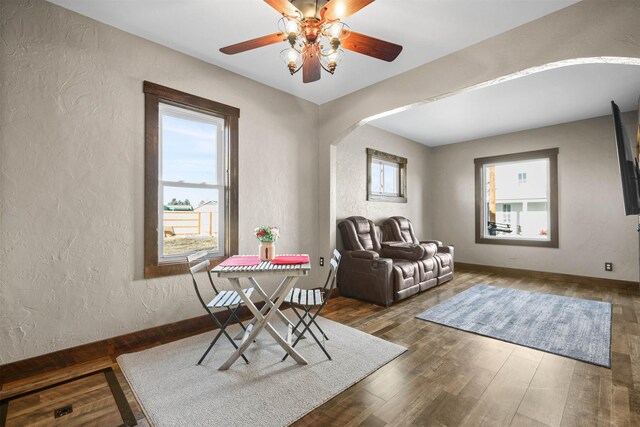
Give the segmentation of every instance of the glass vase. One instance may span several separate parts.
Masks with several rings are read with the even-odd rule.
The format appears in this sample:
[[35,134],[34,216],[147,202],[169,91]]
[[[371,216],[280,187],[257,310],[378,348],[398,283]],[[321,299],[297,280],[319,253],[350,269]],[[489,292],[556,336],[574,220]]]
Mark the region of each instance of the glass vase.
[[275,243],[273,242],[261,242],[259,246],[259,257],[261,261],[272,261],[275,257]]

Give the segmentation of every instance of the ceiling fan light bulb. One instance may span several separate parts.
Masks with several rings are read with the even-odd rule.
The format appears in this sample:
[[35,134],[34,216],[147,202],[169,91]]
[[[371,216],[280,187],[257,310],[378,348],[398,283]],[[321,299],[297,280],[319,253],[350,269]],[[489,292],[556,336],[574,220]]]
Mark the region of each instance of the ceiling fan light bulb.
[[294,50],[290,50],[287,54],[287,59],[289,64],[293,63],[295,65],[296,61],[297,63],[298,56],[297,52]]
[[333,23],[330,27],[329,32],[333,39],[334,38],[339,38],[342,31],[342,27],[341,23]]
[[295,49],[289,48],[282,51],[280,55],[282,60],[289,70],[292,75],[297,72],[301,65],[300,60],[301,58],[298,52]]
[[286,31],[289,35],[293,34],[297,34],[299,31],[297,22],[292,20],[289,20],[286,24]]

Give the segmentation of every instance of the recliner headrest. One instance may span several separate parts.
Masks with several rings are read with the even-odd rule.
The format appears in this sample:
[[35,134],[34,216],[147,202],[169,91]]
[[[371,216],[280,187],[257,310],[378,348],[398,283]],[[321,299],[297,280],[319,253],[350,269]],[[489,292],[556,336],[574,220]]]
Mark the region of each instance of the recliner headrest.
[[410,223],[408,219],[404,217],[398,216],[396,216],[392,218],[395,219],[401,229],[406,230],[410,228]]
[[369,220],[363,217],[355,216],[353,217],[347,218],[352,221],[356,229],[357,234],[369,234],[371,231]]

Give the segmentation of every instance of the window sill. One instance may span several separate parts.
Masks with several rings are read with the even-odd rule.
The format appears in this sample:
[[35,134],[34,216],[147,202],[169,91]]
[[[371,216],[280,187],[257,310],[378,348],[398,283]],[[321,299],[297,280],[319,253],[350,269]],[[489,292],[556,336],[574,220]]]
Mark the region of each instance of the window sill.
[[368,194],[367,197],[367,201],[380,201],[384,202],[403,203],[407,203],[407,197],[376,194]]
[[[144,277],[145,279],[176,275],[184,274],[188,273],[188,263],[185,261],[179,261],[162,261],[155,265],[145,266],[144,273]],[[226,259],[226,255],[221,257],[211,258],[207,258],[210,262],[210,269],[216,266]]]
[[538,247],[555,248],[559,248],[559,243],[557,238],[554,239],[553,237],[549,240],[542,240],[522,239],[510,238],[500,239],[481,237],[476,237],[476,244],[491,244],[498,245],[521,246]]

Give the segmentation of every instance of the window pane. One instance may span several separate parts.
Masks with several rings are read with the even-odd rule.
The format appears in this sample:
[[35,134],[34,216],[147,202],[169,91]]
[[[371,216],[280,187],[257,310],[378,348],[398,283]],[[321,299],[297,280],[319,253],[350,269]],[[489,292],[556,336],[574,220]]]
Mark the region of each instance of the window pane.
[[485,203],[486,235],[490,237],[535,239],[548,240],[549,222],[549,163],[548,159],[498,164],[484,166]]
[[383,167],[384,185],[384,192],[388,194],[392,194],[396,195],[399,193],[398,188],[399,170],[397,165],[385,163]]
[[[208,123],[195,119],[199,114],[183,109],[185,117],[176,117],[172,114],[165,112],[161,113],[161,128],[162,162],[161,179],[165,181],[217,184],[217,162],[218,136],[219,126],[214,123]],[[194,119],[187,118],[189,114],[194,115]]]
[[380,177],[381,173],[381,166],[380,162],[374,159],[371,164],[371,193],[382,193]]
[[163,228],[162,255],[168,256],[204,250],[219,252],[219,222],[220,216],[219,189],[188,188],[163,186],[163,206],[161,222]]

